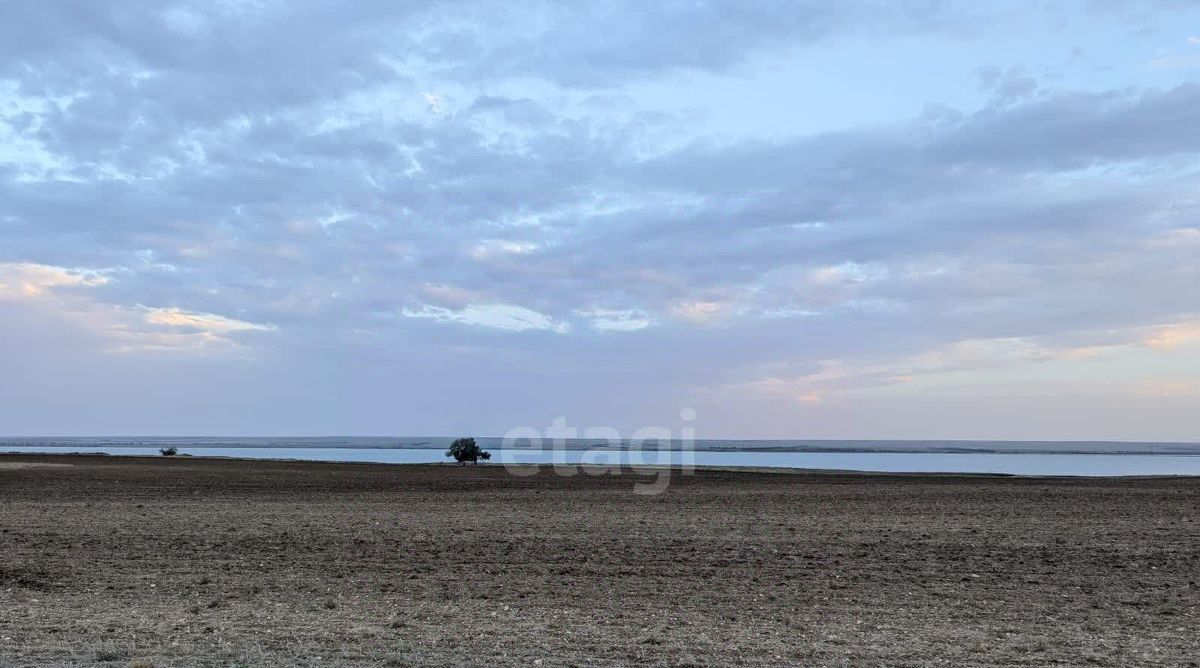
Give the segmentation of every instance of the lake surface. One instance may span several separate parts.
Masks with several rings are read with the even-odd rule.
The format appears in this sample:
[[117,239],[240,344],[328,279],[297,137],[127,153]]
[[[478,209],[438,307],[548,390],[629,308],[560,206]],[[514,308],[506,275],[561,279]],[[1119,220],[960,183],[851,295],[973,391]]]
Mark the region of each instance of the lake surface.
[[[1096,454],[1005,452],[882,452],[873,451],[809,452],[749,450],[745,451],[700,450],[691,452],[661,450],[635,451],[613,449],[559,450],[494,449],[492,464],[529,464],[653,466],[679,465],[822,469],[880,472],[939,473],[981,473],[1064,476],[1200,475],[1200,455],[1158,454]],[[180,454],[261,459],[289,459],[342,462],[366,462],[407,464],[449,462],[440,448],[253,447],[190,446],[178,444]],[[0,452],[39,453],[101,452],[116,455],[159,456],[158,446],[101,445],[77,443],[31,445],[0,441]]]
[[[706,452],[823,452],[891,453],[1104,454],[1155,454],[1200,455],[1200,443],[1169,442],[920,440],[833,440],[799,439],[791,440],[697,439],[686,444],[678,440],[662,443],[662,449],[689,449]],[[0,450],[13,446],[108,448],[122,447],[239,448],[372,449],[420,449],[445,450],[454,438],[435,436],[354,437],[180,437],[162,436],[50,437],[0,437]],[[594,439],[565,439],[561,446],[567,450],[589,450],[599,448],[630,448],[636,446],[628,440],[610,442]],[[478,444],[488,450],[508,449],[503,439],[496,437],[476,437]],[[641,447],[657,450],[660,445],[652,441]],[[552,444],[547,440],[542,445],[549,450]],[[518,446],[527,447],[529,442],[519,442]]]

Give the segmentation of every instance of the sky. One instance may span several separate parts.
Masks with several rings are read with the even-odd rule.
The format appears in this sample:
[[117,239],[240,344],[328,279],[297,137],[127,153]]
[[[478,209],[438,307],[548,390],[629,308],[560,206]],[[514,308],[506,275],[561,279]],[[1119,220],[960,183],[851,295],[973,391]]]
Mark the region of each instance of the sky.
[[518,427],[544,428],[560,415],[577,427],[694,429],[699,438],[815,438],[1200,440],[1200,7],[1193,2],[1096,0],[1029,2],[876,1],[452,2],[58,1],[0,3],[0,435],[501,435]]

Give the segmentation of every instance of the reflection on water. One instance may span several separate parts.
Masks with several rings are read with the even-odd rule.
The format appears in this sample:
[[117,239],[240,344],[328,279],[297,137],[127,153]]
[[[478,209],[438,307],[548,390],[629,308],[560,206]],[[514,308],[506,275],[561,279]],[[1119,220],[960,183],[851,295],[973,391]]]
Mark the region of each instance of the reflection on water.
[[[591,450],[572,451],[493,450],[492,464],[512,463],[626,465],[678,465],[852,470],[878,472],[985,473],[1031,475],[1115,476],[1120,475],[1200,475],[1200,456],[1168,455],[1038,454],[805,452],[692,452]],[[398,463],[405,464],[447,462],[442,450],[426,449],[287,448],[221,447],[188,448],[180,448],[180,454],[261,459],[288,459],[355,462]],[[102,446],[85,447],[15,446],[4,445],[0,451],[29,453],[104,452],[114,455],[159,455],[157,448]]]

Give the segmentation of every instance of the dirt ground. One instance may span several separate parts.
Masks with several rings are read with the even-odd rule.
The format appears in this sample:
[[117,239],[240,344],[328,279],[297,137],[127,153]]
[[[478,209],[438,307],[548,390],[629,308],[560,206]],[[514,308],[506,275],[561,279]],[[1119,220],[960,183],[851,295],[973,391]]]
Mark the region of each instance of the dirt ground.
[[1200,479],[1049,479],[970,476],[905,476],[707,471],[675,479],[659,497],[632,494],[634,475],[513,477],[501,467],[352,465],[202,459],[0,455],[0,665],[7,666],[797,666],[1198,666],[1200,649]]

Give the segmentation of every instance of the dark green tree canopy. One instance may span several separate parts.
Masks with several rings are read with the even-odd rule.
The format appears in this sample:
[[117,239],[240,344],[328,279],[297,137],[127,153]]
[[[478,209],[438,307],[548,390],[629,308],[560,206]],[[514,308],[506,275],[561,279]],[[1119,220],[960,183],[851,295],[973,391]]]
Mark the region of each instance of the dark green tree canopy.
[[462,465],[468,461],[476,465],[479,460],[489,460],[491,456],[489,452],[483,451],[477,444],[474,438],[468,437],[457,438],[446,452],[446,456],[452,457]]

